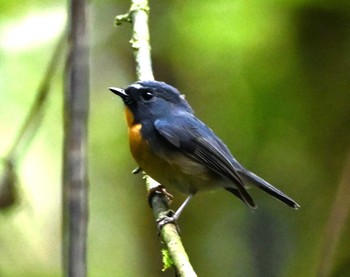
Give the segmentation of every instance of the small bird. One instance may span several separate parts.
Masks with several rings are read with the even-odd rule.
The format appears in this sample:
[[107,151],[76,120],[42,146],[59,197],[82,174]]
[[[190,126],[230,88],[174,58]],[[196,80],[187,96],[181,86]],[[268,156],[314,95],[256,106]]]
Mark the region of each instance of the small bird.
[[168,218],[166,223],[176,221],[183,210],[190,200],[198,191],[211,190],[218,188],[223,188],[232,193],[254,210],[256,205],[246,188],[250,185],[256,186],[294,209],[298,209],[299,205],[292,199],[269,183],[245,168],[235,159],[227,147],[217,135],[205,124],[195,116],[193,110],[184,97],[177,89],[163,82],[155,81],[139,81],[129,85],[126,89],[110,87],[111,91],[121,97],[124,103],[129,136],[129,142],[131,153],[139,167],[135,172],[143,171],[164,186],[176,189],[188,195],[187,198],[173,216]]

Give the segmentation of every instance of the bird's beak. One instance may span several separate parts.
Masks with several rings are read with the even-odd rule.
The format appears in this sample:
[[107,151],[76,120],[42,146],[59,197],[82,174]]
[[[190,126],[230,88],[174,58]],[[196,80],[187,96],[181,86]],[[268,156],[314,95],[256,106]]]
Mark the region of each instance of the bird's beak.
[[129,97],[128,94],[126,94],[125,90],[121,88],[109,87],[109,90],[115,94],[119,96],[124,100],[125,100]]

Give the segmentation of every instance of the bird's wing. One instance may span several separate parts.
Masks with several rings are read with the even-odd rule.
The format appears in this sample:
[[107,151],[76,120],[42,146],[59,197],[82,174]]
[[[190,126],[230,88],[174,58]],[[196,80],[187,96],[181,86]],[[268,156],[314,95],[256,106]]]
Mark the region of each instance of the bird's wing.
[[189,116],[177,116],[166,119],[159,119],[154,122],[154,125],[159,134],[174,146],[186,155],[209,168],[218,174],[232,181],[236,186],[237,190],[246,204],[254,209],[256,206],[253,200],[244,187],[244,185],[238,173],[230,161],[232,156],[225,145],[222,142],[206,125],[190,114]]

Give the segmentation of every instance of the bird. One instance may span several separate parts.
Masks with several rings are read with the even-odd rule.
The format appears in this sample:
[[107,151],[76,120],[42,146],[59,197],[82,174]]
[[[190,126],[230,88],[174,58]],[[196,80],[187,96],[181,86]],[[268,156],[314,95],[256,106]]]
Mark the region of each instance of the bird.
[[172,216],[168,216],[162,223],[175,222],[195,194],[200,191],[208,191],[223,188],[237,197],[249,207],[255,210],[257,206],[247,190],[248,187],[257,187],[292,208],[297,209],[301,207],[294,200],[268,182],[247,169],[238,162],[225,144],[207,125],[197,118],[192,108],[181,93],[174,87],[164,82],[148,80],[134,82],[125,88],[110,87],[109,90],[120,97],[124,103],[130,150],[132,155],[139,167],[133,172],[143,171],[148,175],[167,188],[175,189],[187,195],[186,199]]

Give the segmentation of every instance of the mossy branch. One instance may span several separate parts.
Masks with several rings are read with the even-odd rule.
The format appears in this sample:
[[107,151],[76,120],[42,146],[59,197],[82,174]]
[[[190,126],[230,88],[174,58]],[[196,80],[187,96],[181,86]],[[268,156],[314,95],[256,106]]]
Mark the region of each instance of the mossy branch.
[[[136,63],[136,74],[138,80],[154,80],[151,59],[151,52],[149,31],[148,26],[149,6],[147,0],[132,0],[131,8],[127,14],[121,15],[116,17],[115,24],[119,25],[123,22],[131,22],[133,25],[133,34],[130,42],[133,49]],[[171,266],[174,267],[177,276],[197,276],[193,269],[182,243],[177,229],[174,224],[167,224],[162,227],[160,234],[161,238],[167,248],[163,253],[164,270]],[[150,196],[149,200],[156,220],[160,219],[169,212],[169,205],[167,195],[158,191],[155,193],[152,193],[158,188],[162,186],[150,177],[145,175],[146,186]]]

